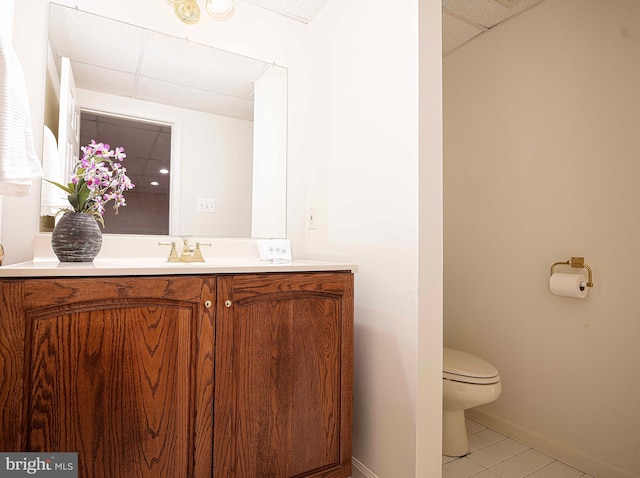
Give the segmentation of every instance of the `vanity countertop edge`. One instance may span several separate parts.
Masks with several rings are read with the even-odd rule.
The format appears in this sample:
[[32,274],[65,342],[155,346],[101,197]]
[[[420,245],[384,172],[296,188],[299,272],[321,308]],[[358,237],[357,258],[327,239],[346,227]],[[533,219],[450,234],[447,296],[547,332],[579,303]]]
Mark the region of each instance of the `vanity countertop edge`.
[[225,258],[199,263],[169,263],[153,259],[128,259],[124,260],[114,259],[97,259],[92,262],[60,262],[56,260],[34,260],[0,267],[0,278],[55,277],[122,276],[185,275],[227,274],[250,273],[291,272],[357,271],[357,264],[306,260],[294,260],[283,262],[266,261],[250,258]]

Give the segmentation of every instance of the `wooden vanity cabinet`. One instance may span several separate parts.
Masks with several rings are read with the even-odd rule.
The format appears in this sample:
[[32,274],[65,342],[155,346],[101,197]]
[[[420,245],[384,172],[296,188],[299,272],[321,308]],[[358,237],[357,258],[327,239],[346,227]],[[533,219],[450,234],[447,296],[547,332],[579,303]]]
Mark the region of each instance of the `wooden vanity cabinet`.
[[351,273],[318,273],[314,274],[285,274],[237,275],[218,279],[218,302],[216,320],[214,427],[214,466],[217,476],[244,478],[253,477],[287,477],[345,478],[351,476],[352,368],[353,330],[353,283]]
[[80,477],[156,477],[211,476],[213,366],[215,282],[213,277],[138,277],[1,280],[0,345],[2,428],[0,448],[5,451],[78,451]]
[[349,272],[183,276],[2,279],[0,283],[0,451],[78,451],[80,477],[130,477],[345,478],[351,476],[351,418],[353,318],[353,275]]

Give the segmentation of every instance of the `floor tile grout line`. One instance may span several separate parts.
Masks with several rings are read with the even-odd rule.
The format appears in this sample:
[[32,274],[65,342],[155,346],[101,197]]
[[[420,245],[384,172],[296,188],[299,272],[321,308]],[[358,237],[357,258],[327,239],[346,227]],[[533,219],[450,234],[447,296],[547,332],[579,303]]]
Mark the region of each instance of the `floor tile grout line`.
[[[464,473],[468,473],[464,468],[455,465],[456,461],[464,458],[468,458],[483,469],[466,475],[468,478],[472,478],[485,472],[489,471],[498,476],[498,474],[492,471],[493,468],[511,459],[524,454],[529,451],[532,451],[546,457],[551,461],[541,466],[537,463],[531,462],[523,458],[523,460],[529,464],[538,468],[530,472],[526,472],[508,464],[512,468],[517,470],[518,474],[522,472],[526,473],[522,478],[530,477],[542,470],[557,462],[561,465],[572,469],[581,474],[575,478],[592,478],[587,474],[568,465],[554,458],[498,432],[489,428],[467,419],[467,424],[470,422],[474,423],[473,427],[479,426],[483,428],[477,428],[474,432],[467,433],[469,437],[485,430],[504,437],[494,442],[489,442],[484,446],[473,450],[463,457],[448,457],[443,454],[443,461],[442,466],[451,464]],[[510,440],[525,449],[516,453],[501,447],[507,453],[511,453],[510,457],[503,459],[495,456],[488,452],[484,452],[499,461],[488,467],[470,458],[472,454],[494,445],[500,446],[496,444],[508,440]]]

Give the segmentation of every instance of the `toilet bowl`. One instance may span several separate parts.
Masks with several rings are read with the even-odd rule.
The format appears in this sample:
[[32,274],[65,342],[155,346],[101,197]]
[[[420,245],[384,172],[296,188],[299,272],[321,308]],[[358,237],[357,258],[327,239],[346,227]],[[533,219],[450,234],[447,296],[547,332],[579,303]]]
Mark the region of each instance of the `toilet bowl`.
[[502,389],[499,373],[493,365],[480,358],[468,353],[445,347],[443,353],[443,454],[449,456],[463,456],[469,453],[469,447],[466,429],[464,410],[493,402],[500,396]]

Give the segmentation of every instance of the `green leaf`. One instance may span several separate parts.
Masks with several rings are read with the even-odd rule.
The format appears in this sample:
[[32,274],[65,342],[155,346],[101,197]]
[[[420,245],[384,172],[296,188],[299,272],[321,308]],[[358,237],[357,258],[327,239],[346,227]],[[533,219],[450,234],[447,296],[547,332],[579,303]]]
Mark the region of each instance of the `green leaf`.
[[58,187],[68,193],[73,193],[73,191],[71,188],[72,183],[69,183],[69,187],[63,185],[54,181],[49,180],[47,179],[43,179],[46,181]]
[[80,208],[84,208],[87,201],[91,193],[87,185],[83,182],[78,192],[78,200]]
[[80,211],[79,206],[78,195],[76,194],[69,194],[67,198],[69,202],[74,209],[74,210],[78,212]]

